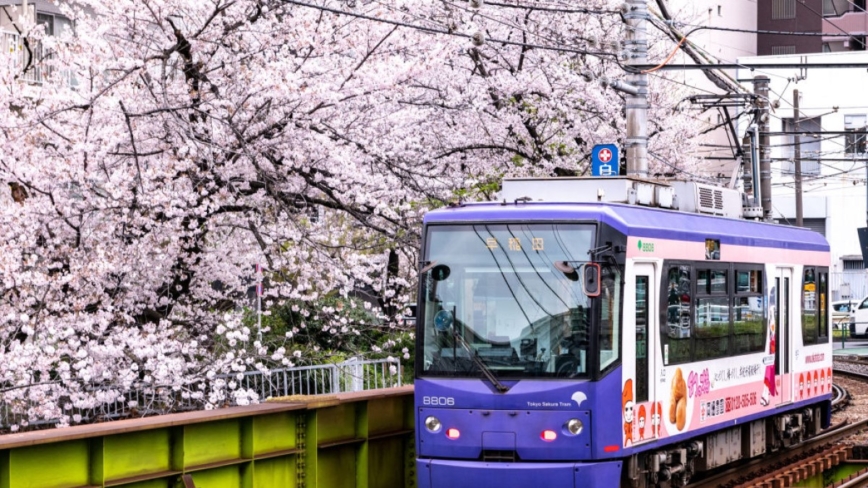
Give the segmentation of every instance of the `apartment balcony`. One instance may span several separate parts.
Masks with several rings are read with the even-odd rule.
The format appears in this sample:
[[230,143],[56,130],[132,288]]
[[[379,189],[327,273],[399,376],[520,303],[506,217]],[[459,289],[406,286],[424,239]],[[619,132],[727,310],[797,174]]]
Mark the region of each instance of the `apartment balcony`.
[[25,96],[35,96],[43,84],[47,82],[59,83],[74,89],[78,83],[70,70],[58,70],[50,64],[52,53],[45,49],[41,42],[30,40],[29,47],[25,45],[23,36],[15,32],[0,30],[0,55],[11,59],[12,69],[17,73],[16,84],[13,90],[20,88]]
[[[841,15],[833,16],[824,16],[822,42],[829,45],[832,51],[853,50],[865,50],[865,35],[868,34],[868,12],[861,10],[847,11]],[[840,34],[846,33],[857,36],[858,40],[840,37]]]
[[[42,84],[44,75],[42,66],[43,52],[41,43],[30,43],[29,49],[25,46],[23,37],[16,32],[4,31],[0,30],[0,53],[12,59],[13,66],[20,74],[18,81],[29,84]],[[29,67],[25,73],[24,70],[28,65],[29,61]]]

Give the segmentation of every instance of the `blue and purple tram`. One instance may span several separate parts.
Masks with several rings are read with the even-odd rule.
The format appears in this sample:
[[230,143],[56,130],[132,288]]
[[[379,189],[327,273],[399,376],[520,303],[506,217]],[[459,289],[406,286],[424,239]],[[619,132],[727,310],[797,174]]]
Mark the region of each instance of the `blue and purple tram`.
[[[703,189],[682,183],[675,198],[671,186],[620,178],[604,182],[628,189],[623,200],[598,188],[600,180],[520,180],[504,182],[505,202],[464,205],[430,212],[425,218],[418,304],[415,394],[417,475],[419,487],[529,487],[684,486],[695,474],[786,447],[814,435],[830,423],[832,360],[828,304],[829,245],[820,234],[804,229],[721,216],[720,204],[703,209]],[[652,196],[637,203],[632,189]]]

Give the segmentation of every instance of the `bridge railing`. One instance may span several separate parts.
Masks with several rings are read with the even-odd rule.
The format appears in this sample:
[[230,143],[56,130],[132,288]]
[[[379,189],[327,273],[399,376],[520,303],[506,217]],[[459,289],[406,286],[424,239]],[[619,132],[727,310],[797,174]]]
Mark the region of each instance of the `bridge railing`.
[[[79,393],[66,394],[59,399],[58,407],[65,419],[58,416],[36,420],[34,414],[47,398],[56,398],[58,390],[66,387],[57,382],[37,383],[0,392],[0,430],[15,430],[59,424],[89,423],[124,418],[132,418],[255,403],[271,398],[318,395],[330,395],[347,392],[355,392],[402,386],[401,363],[393,358],[370,360],[353,358],[340,363],[276,369],[217,375],[209,380],[200,381],[186,387],[150,386],[123,388],[114,385],[94,386]],[[82,407],[82,403],[92,405],[96,397],[96,406]]]
[[402,386],[400,362],[394,359],[362,360],[355,357],[341,363],[271,370],[267,372],[253,371],[244,373],[240,383],[241,388],[256,391],[261,399],[297,395],[314,395],[361,391],[383,388]]

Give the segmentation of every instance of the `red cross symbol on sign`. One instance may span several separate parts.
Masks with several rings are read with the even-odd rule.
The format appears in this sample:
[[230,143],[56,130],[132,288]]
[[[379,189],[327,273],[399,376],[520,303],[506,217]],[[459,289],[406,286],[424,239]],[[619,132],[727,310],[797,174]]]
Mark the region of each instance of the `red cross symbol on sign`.
[[604,148],[599,151],[598,156],[600,162],[607,163],[612,159],[612,151],[606,148]]

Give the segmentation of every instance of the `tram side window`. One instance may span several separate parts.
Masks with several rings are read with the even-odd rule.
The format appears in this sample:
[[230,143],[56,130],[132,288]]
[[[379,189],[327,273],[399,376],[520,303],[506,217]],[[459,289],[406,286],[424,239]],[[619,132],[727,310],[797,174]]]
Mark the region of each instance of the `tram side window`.
[[818,333],[819,337],[818,342],[826,342],[829,335],[829,313],[827,308],[828,306],[828,271],[825,267],[818,270],[818,309],[819,313],[818,322]]
[[727,269],[698,269],[697,274],[696,302],[695,315],[695,349],[694,360],[704,360],[727,356],[729,351],[730,313],[729,296],[727,292]]
[[667,315],[664,333],[667,339],[664,345],[664,361],[668,364],[677,364],[690,361],[691,352],[691,295],[692,291],[691,272],[691,267],[686,265],[671,266],[667,273]]
[[621,299],[620,295],[621,287],[621,274],[617,267],[611,266],[604,266],[601,271],[601,294],[600,321],[599,354],[600,372],[604,371],[619,359],[620,347],[620,311]]
[[765,302],[763,298],[762,269],[744,269],[737,267],[735,271],[735,290],[733,316],[733,327],[734,335],[733,344],[734,354],[739,354],[763,351],[765,346],[764,335],[764,318],[766,314]]
[[805,267],[803,275],[802,288],[802,307],[801,316],[803,344],[807,345],[826,342],[829,334],[828,311],[828,268]]
[[817,340],[818,323],[817,296],[816,269],[813,267],[804,267],[801,291],[801,324],[803,344],[815,344]]
[[648,298],[649,283],[650,279],[649,276],[637,275],[635,279],[635,302],[636,310],[635,314],[636,334],[636,403],[644,402],[648,400],[648,385],[649,379],[647,346],[648,342],[649,307]]

